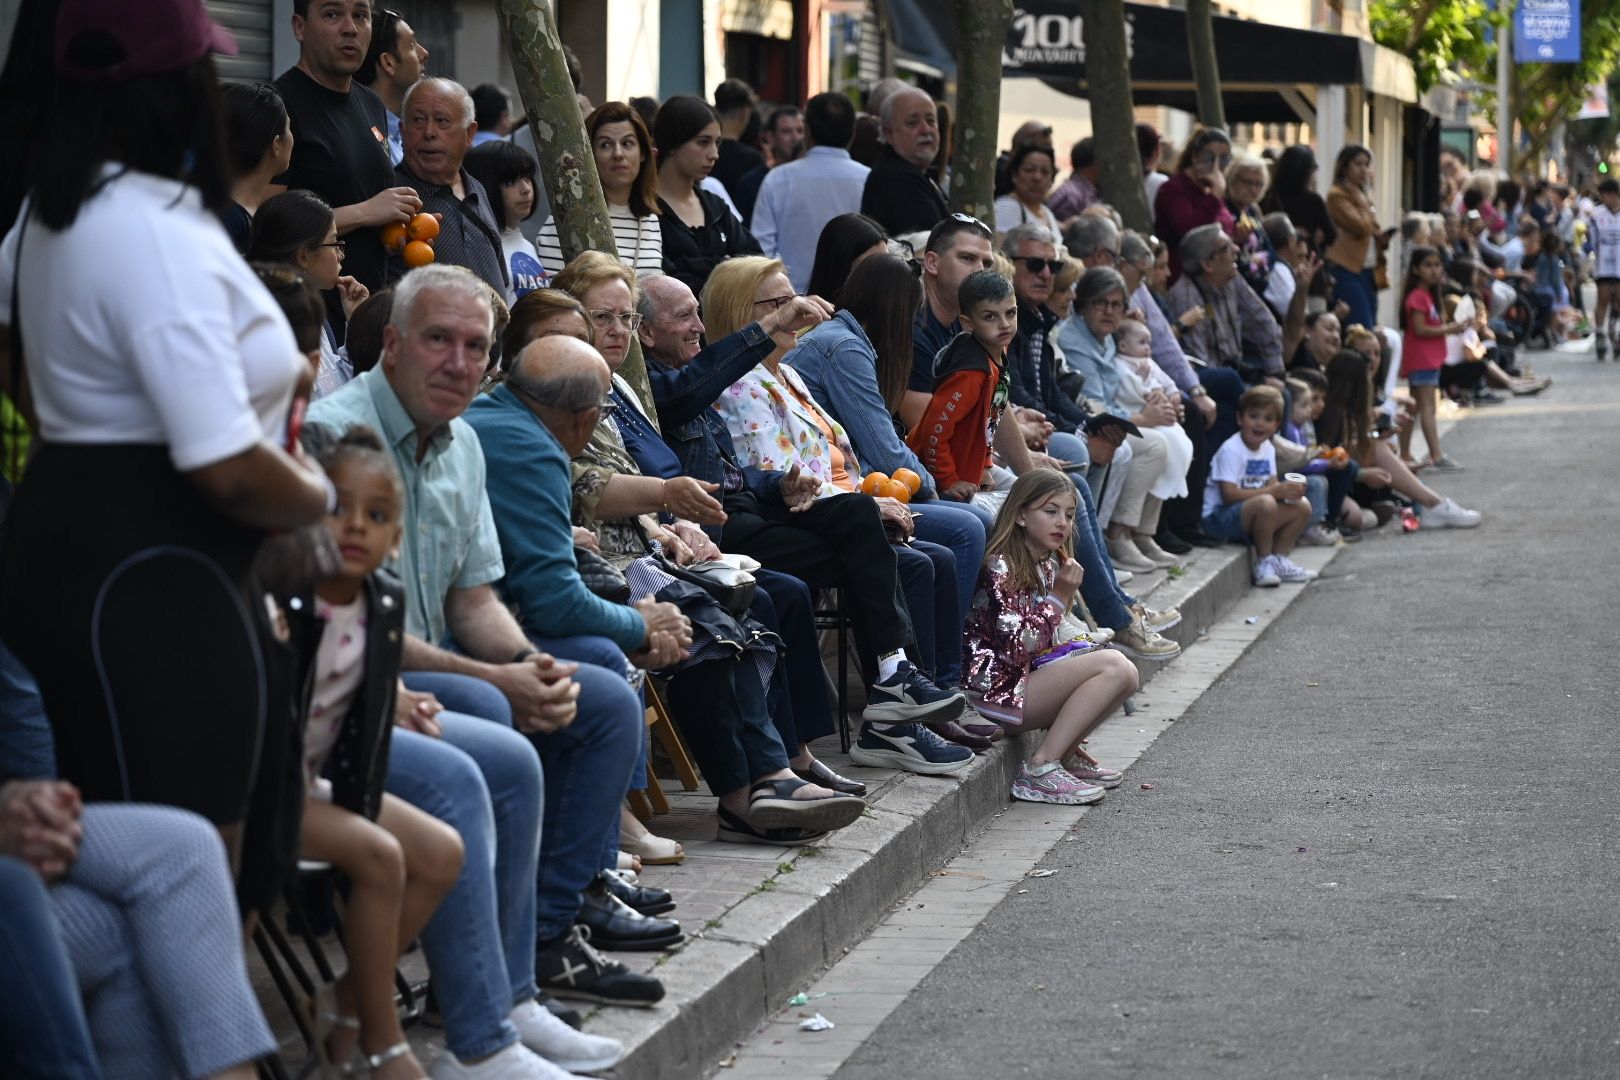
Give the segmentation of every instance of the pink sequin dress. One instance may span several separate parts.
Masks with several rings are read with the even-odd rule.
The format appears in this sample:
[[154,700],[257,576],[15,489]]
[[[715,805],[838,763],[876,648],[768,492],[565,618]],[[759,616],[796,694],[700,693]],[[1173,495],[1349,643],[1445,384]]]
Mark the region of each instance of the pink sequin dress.
[[973,697],[975,707],[984,715],[1009,724],[1022,724],[1025,684],[1033,658],[1054,645],[1066,608],[1052,593],[1057,571],[1057,558],[1048,556],[1039,563],[1041,588],[1035,592],[1013,589],[1009,565],[1004,556],[994,555],[981,567],[963,633],[963,689]]

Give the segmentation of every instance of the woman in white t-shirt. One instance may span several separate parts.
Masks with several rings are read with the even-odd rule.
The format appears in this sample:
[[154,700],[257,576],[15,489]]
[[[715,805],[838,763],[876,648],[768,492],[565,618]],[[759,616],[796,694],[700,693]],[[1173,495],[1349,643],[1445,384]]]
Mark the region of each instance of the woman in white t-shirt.
[[268,904],[289,849],[282,812],[299,794],[291,689],[280,648],[265,647],[266,611],[251,583],[253,562],[268,531],[295,529],[321,519],[331,491],[320,472],[286,451],[295,390],[307,393],[310,371],[278,306],[234,249],[214,213],[230,199],[212,48],[235,48],[196,2],[149,5],[64,10],[59,32],[79,30],[56,50],[58,79],[39,87],[39,114],[20,167],[29,202],[0,249],[0,322],[16,322],[37,422],[36,452],[15,492],[0,548],[0,636],[34,674],[54,731],[58,774],[78,787],[85,801],[139,801],[181,806],[211,819],[240,861],[239,896],[244,913]]
[[[663,250],[658,201],[657,170],[650,133],[638,113],[624,102],[606,102],[591,112],[584,122],[607,204],[619,260],[639,275],[663,273]],[[548,274],[555,275],[566,265],[554,218],[544,224],[536,241],[541,260]]]

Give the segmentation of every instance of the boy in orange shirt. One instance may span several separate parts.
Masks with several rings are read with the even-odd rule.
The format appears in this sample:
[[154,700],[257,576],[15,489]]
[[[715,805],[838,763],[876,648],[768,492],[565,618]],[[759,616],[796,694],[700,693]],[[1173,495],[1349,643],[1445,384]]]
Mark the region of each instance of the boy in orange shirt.
[[1017,305],[1011,281],[995,270],[980,270],[966,277],[958,291],[960,322],[967,327],[940,354],[935,363],[935,388],[926,411],[905,441],[933,476],[940,497],[968,503],[980,489],[988,466],[996,426],[1009,393],[1004,353],[1017,331]]

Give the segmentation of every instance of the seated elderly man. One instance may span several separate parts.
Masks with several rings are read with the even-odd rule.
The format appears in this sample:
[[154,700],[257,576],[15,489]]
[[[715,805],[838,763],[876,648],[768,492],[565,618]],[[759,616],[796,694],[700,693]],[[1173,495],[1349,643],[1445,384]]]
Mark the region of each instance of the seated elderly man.
[[436,696],[449,709],[509,726],[514,720],[539,752],[545,775],[544,844],[538,863],[536,974],[542,987],[562,996],[644,1005],[662,998],[662,984],[604,959],[576,929],[588,890],[597,909],[608,908],[601,871],[617,861],[619,811],[644,734],[643,709],[621,674],[589,664],[564,665],[534,648],[492,587],[505,573],[485,486],[486,466],[476,433],[462,417],[481,383],[492,347],[493,314],[488,286],[464,268],[435,265],[414,270],[397,285],[381,363],[310,408],[310,423],[341,431],[360,423],[379,431],[388,442],[408,493],[399,557],[393,564],[407,590],[407,632],[403,665],[407,687]]
[[[505,593],[524,623],[545,630],[563,617],[571,631],[602,633],[618,643],[640,667],[664,674],[674,715],[685,731],[706,781],[719,799],[719,839],[734,842],[803,845],[854,822],[865,806],[860,800],[798,779],[787,769],[787,757],[766,712],[766,688],[773,678],[779,640],[752,619],[735,619],[704,590],[670,576],[650,551],[649,538],[670,535],[640,514],[657,510],[661,499],[637,497],[640,477],[604,407],[612,384],[609,365],[590,344],[555,334],[530,343],[513,360],[504,383],[468,412],[491,456],[502,464],[489,480],[498,531],[510,560]],[[625,574],[634,603],[630,608],[610,602],[586,590],[574,564],[570,534],[570,502],[573,517],[588,528],[599,524],[601,555]]]
[[1266,382],[1283,390],[1284,365],[1281,328],[1273,314],[1237,272],[1237,246],[1217,224],[1195,227],[1182,238],[1180,249],[1182,276],[1169,291],[1168,298],[1173,319],[1191,309],[1202,308],[1208,315],[1183,333],[1184,348],[1210,366],[1235,370],[1249,385]]
[[[846,587],[863,669],[877,671],[876,654],[910,640],[909,617],[900,595],[894,559],[872,507],[860,514],[861,500],[815,500],[821,482],[796,466],[786,473],[740,464],[730,431],[712,405],[731,384],[778,348],[777,338],[829,318],[831,307],[815,297],[797,297],[705,347],[697,298],[669,277],[648,280],[641,300],[641,338],[664,439],[687,475],[712,485],[724,508],[725,526],[708,530],[724,545],[816,587]],[[887,744],[864,752],[870,762],[927,774],[955,771],[973,759],[971,750],[944,741],[935,731],[963,714],[962,700],[951,696],[944,706],[920,707],[913,697],[900,701],[885,691],[891,711],[868,740]],[[805,725],[799,734],[808,739],[816,729]]]
[[[502,198],[501,192],[490,193],[461,167],[476,132],[473,100],[462,85],[444,77],[420,78],[405,94],[400,112],[404,159],[395,170],[400,182],[414,189],[422,200],[422,212],[440,216],[440,230],[433,242],[435,263],[466,267],[486,282],[501,296],[511,295],[511,287],[498,224],[502,218],[490,200]],[[390,255],[390,278],[399,277],[406,265],[399,253]]]

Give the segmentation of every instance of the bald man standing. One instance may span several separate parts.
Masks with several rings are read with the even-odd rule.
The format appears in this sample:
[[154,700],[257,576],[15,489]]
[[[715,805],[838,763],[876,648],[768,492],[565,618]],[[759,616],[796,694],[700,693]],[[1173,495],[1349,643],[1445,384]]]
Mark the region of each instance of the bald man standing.
[[925,171],[933,162],[941,145],[936,105],[925,91],[909,87],[886,96],[879,119],[884,146],[866,181],[860,210],[883,225],[891,236],[930,230],[949,213],[946,196]]

